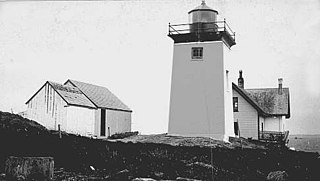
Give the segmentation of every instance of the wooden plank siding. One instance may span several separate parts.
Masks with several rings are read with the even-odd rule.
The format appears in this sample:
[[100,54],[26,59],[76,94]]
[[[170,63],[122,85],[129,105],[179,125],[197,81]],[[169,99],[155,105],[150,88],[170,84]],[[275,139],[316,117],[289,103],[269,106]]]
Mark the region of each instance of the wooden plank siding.
[[116,133],[129,132],[131,131],[131,112],[122,111],[112,110],[107,109],[106,111],[107,113],[107,126],[106,130],[108,135],[108,130],[110,131],[109,134],[112,135]]
[[62,130],[66,130],[66,118],[67,114],[65,106],[67,105],[65,101],[58,95],[48,83],[46,83],[32,99],[28,102],[27,107],[27,113],[26,117],[32,120],[34,120],[51,130],[57,130],[58,128],[58,124],[60,124]]
[[131,131],[131,112],[114,110],[106,109],[106,115],[105,121],[106,119],[105,132],[106,132],[105,136],[101,136],[101,109],[99,109],[95,111],[95,121],[94,130],[95,136],[96,134],[98,138],[107,138],[107,137],[116,133],[129,132]]
[[44,126],[48,129],[53,130],[58,130],[59,123],[61,130],[71,133],[78,134],[85,136],[90,136],[94,134],[94,109],[90,109],[81,107],[73,106],[68,106],[67,104],[55,90],[47,82],[27,104],[27,113],[26,117],[39,123]]
[[70,107],[66,107],[67,111],[67,116],[66,121],[67,119],[66,130],[67,132],[75,134],[79,134],[83,136],[94,136],[94,129],[95,113],[95,109],[92,109],[75,106],[68,106]]
[[233,90],[233,97],[238,97],[238,112],[234,112],[234,121],[239,123],[240,136],[242,137],[249,138],[258,139],[258,114],[257,110],[244,99],[237,91]]

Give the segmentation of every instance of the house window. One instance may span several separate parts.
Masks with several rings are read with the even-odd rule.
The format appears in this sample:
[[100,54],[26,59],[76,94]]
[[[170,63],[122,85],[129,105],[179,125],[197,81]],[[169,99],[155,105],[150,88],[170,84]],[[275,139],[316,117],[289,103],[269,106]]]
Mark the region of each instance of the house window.
[[233,97],[233,112],[238,112],[238,97]]
[[203,59],[203,47],[192,47],[192,59],[195,60],[199,60]]

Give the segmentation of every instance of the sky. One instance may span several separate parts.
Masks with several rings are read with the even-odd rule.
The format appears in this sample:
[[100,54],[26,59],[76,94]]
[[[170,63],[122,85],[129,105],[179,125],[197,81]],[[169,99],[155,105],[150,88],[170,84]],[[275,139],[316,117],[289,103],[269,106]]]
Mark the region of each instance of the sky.
[[[173,42],[168,36],[168,22],[173,24],[188,23],[188,11],[201,4],[201,0],[149,0],[115,1],[101,0],[97,1],[43,0],[15,0],[7,1],[1,0],[0,5],[0,110],[17,113],[26,110],[25,102],[48,80],[63,83],[68,79],[72,79],[107,87],[133,110],[132,119],[132,129],[144,134],[167,133],[168,122],[173,48]],[[242,69],[245,81],[245,88],[257,88],[278,87],[278,78],[283,78],[283,87],[289,87],[290,91],[291,117],[288,121],[288,128],[291,134],[320,134],[320,35],[320,0],[266,0],[262,1],[252,0],[206,0],[207,5],[219,12],[218,20],[225,18],[232,30],[236,32],[236,45],[231,48],[230,57],[232,63],[229,71],[230,79],[237,83],[238,71]]]

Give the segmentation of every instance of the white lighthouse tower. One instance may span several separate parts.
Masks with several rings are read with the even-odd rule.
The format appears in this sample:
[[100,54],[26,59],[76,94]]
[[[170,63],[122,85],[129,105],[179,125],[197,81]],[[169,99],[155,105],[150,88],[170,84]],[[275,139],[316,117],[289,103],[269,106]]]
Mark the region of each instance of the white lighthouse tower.
[[225,21],[217,21],[218,12],[208,7],[203,0],[202,4],[189,12],[189,24],[173,25],[169,24],[169,35],[174,41],[174,47],[173,60],[170,105],[168,134],[173,135],[199,137],[210,137],[215,139],[228,141],[229,136],[234,136],[234,129],[232,103],[232,86],[228,79],[228,70],[226,66],[227,54],[230,53],[230,49],[235,43],[235,35],[228,26]]

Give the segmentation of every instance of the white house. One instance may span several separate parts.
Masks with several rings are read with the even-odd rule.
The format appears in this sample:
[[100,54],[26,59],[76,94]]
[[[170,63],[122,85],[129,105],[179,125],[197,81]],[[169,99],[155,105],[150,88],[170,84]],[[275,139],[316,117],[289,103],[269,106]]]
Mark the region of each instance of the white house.
[[100,138],[104,138],[116,133],[127,132],[131,131],[131,116],[132,110],[111,92],[107,88],[73,80],[68,80],[63,84],[47,81],[26,103],[28,108],[25,117],[36,121],[51,130],[56,130],[60,129],[69,133],[79,134],[85,136],[92,136]]
[[286,124],[288,118],[290,118],[290,105],[289,88],[283,88],[282,83],[282,78],[278,79],[279,83],[277,88],[269,88],[247,89],[244,88],[244,81],[242,75],[242,71],[240,71],[240,75],[238,79],[238,85],[232,83],[233,95],[233,105],[235,128],[235,134],[242,137],[249,138],[258,139],[262,139],[268,134],[267,136],[279,133],[280,134],[287,131]]

